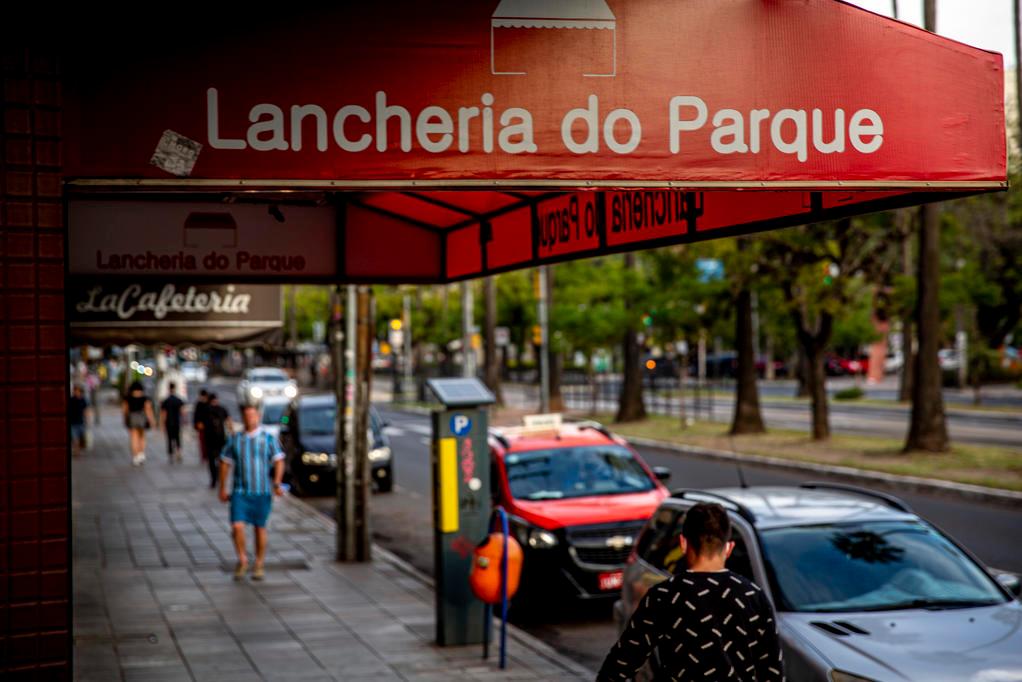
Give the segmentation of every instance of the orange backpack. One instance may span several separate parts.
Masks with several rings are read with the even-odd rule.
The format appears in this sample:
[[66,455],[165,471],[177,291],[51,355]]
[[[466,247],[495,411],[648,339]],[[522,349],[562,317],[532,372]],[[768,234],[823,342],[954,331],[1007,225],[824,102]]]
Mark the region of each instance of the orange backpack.
[[[501,601],[501,567],[503,555],[504,534],[499,532],[493,532],[475,548],[469,579],[470,586],[474,594],[485,603],[498,605]],[[516,592],[519,586],[523,560],[523,552],[520,545],[513,536],[508,536],[507,541],[508,558],[507,565],[507,598],[510,600]]]

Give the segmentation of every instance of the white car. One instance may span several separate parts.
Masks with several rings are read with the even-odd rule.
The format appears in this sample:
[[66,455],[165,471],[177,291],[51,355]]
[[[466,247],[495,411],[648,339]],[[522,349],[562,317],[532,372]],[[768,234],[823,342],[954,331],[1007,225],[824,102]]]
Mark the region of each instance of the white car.
[[886,374],[895,374],[901,372],[904,365],[904,356],[899,352],[894,353],[888,353],[884,362],[884,369]]
[[245,371],[237,389],[238,400],[239,404],[259,403],[267,398],[280,397],[291,399],[297,396],[298,390],[296,382],[287,375],[282,369],[270,367],[256,367]]
[[957,371],[961,365],[961,361],[960,354],[954,349],[942,349],[938,351],[938,360],[941,370],[946,371]]
[[180,369],[183,376],[188,382],[205,383],[208,379],[208,375],[205,366],[197,362],[188,361],[181,364]]

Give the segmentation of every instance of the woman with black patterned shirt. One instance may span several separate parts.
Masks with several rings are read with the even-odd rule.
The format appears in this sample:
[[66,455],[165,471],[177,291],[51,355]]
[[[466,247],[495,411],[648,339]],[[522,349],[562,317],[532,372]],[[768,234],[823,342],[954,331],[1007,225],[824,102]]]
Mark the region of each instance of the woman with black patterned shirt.
[[728,514],[720,505],[700,503],[688,510],[683,523],[681,543],[689,569],[648,590],[617,643],[608,654],[597,677],[599,682],[631,679],[655,652],[654,671],[656,680],[731,680],[737,682],[779,682],[784,680],[782,658],[773,610],[763,591],[748,579],[723,567],[734,546]]

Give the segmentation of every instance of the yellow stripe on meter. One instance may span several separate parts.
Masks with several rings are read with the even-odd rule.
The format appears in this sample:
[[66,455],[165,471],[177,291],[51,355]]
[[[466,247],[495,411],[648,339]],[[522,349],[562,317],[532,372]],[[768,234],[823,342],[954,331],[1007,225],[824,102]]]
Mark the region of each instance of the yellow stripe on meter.
[[441,438],[439,444],[439,493],[440,507],[439,530],[443,533],[457,532],[459,528],[458,499],[458,476],[457,443],[456,438]]

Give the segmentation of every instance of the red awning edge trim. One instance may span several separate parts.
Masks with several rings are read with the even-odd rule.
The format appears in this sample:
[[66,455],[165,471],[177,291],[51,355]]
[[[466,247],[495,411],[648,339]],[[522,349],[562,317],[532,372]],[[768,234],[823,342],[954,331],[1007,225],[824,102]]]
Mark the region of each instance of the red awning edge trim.
[[348,189],[368,191],[417,188],[422,189],[487,189],[497,187],[509,189],[549,189],[562,191],[593,189],[667,189],[804,190],[895,190],[899,189],[968,191],[1007,189],[1008,180],[934,181],[881,180],[873,181],[714,181],[576,180],[532,179],[498,180],[457,179],[429,180],[304,180],[230,179],[68,178],[65,184],[84,189],[125,189],[134,188],[157,189],[246,189],[285,188],[326,189],[343,190]]

